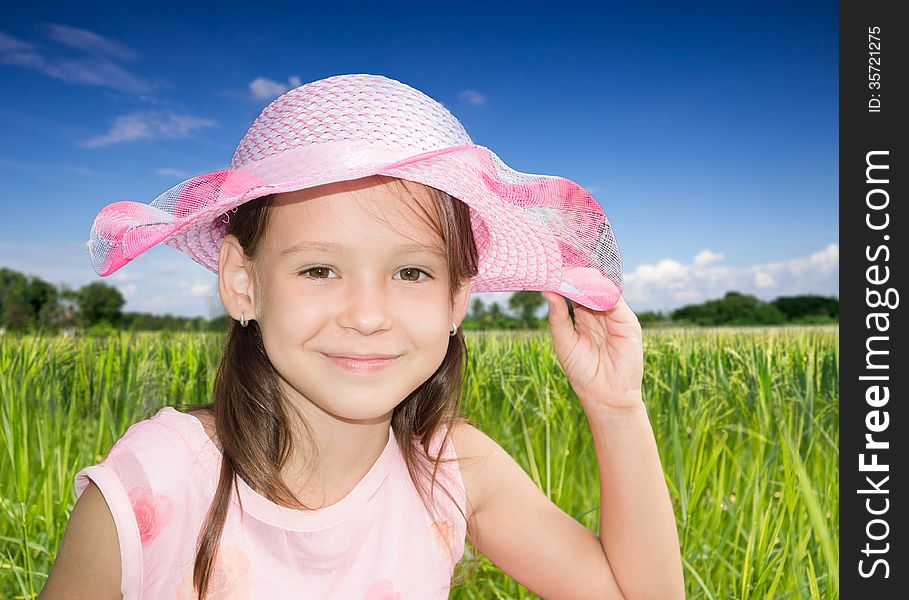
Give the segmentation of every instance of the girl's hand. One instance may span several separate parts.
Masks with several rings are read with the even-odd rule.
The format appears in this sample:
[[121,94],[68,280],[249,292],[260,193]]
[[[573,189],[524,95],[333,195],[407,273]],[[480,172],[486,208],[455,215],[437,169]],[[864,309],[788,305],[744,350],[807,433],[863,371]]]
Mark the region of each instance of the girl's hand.
[[641,390],[643,371],[642,331],[637,318],[622,296],[614,307],[605,312],[592,310],[570,300],[574,311],[574,324],[565,299],[554,292],[542,292],[549,305],[548,317],[555,352],[573,388],[584,406],[603,407],[624,411],[642,407]]

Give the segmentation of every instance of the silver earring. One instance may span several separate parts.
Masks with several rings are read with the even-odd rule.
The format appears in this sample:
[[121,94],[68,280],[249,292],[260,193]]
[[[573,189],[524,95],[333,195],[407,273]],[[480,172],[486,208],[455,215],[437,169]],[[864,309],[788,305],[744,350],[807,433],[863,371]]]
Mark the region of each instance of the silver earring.
[[452,328],[449,333],[450,336],[454,336],[456,334],[457,330],[457,325],[454,323],[452,323]]
[[246,327],[248,323],[245,319],[245,314],[246,313],[242,312],[241,313],[240,323],[242,327]]

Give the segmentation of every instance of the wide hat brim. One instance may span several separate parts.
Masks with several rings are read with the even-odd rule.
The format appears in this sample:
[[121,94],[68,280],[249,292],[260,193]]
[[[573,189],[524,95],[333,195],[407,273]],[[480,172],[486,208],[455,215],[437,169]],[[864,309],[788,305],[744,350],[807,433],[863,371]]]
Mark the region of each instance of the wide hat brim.
[[605,311],[616,305],[622,293],[622,265],[619,249],[604,210],[582,186],[563,177],[523,173],[510,168],[490,149],[473,143],[404,156],[375,146],[354,148],[336,144],[313,144],[307,158],[288,151],[270,161],[195,176],[167,190],[149,204],[121,200],[107,205],[95,217],[87,244],[95,272],[102,277],[110,275],[153,246],[163,243],[185,254],[217,275],[220,249],[233,207],[266,195],[300,190],[325,184],[382,174],[423,184],[445,192],[468,205],[479,258],[479,273],[470,280],[470,292],[552,291],[594,310]]

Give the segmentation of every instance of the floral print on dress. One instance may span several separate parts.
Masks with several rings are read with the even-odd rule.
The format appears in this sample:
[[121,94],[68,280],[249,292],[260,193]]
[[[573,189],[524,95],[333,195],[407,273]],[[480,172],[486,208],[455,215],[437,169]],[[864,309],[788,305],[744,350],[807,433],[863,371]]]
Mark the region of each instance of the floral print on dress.
[[[246,554],[240,548],[223,546],[219,548],[209,580],[208,591],[206,598],[212,600],[249,600],[251,582],[249,574],[251,562]],[[188,573],[178,586],[176,593],[178,600],[198,600],[198,593],[194,586],[193,577],[194,563],[189,566]]]
[[364,600],[401,600],[401,594],[394,589],[394,583],[388,579],[378,579],[372,583],[365,593]]
[[447,520],[436,520],[429,527],[429,532],[434,552],[439,559],[450,559],[453,551],[453,543],[456,532],[454,525]]
[[128,498],[131,504],[139,530],[142,547],[146,546],[157,536],[170,520],[173,512],[173,506],[169,497],[165,495],[156,495],[150,490],[144,487],[136,486],[129,491]]

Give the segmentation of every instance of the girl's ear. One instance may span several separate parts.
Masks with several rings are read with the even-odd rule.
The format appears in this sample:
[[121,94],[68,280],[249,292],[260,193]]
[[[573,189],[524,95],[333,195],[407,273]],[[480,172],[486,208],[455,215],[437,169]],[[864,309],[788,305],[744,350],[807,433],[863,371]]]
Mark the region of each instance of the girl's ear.
[[454,300],[452,318],[453,322],[459,326],[463,322],[469,307],[470,291],[469,280],[464,280],[460,288],[456,293]]
[[250,271],[252,267],[236,237],[229,233],[224,239],[219,253],[219,276],[218,281],[220,297],[225,308],[232,318],[238,321],[243,314],[247,320],[258,318],[255,312],[255,291],[254,278]]

